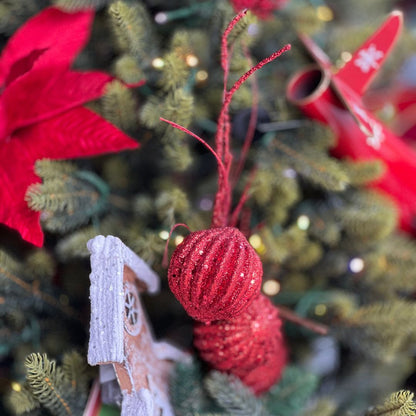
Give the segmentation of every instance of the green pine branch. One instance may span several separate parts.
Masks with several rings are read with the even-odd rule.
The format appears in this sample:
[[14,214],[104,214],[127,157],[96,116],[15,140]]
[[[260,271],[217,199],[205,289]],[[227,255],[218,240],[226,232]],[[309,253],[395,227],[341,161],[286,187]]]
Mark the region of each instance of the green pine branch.
[[126,53],[117,58],[113,66],[116,77],[128,84],[133,84],[137,83],[145,78],[144,72],[138,63],[136,58]]
[[321,398],[312,406],[307,407],[301,414],[303,416],[334,416],[336,411],[337,411],[337,407],[336,403],[329,398]]
[[369,191],[355,191],[344,194],[343,199],[343,206],[334,206],[333,211],[337,219],[342,226],[347,236],[351,241],[358,242],[362,244],[368,242],[373,243],[383,239],[391,234],[397,226],[398,216],[397,208],[390,199],[377,192]]
[[309,399],[316,389],[318,385],[318,379],[315,375],[308,373],[301,369],[293,366],[290,366],[285,369],[281,379],[265,396],[266,406],[270,414],[277,416],[295,416],[305,405],[307,400]]
[[51,231],[64,232],[78,227],[86,223],[92,218],[96,218],[108,208],[109,189],[106,183],[92,172],[75,170],[73,166],[65,162],[49,161],[40,160],[36,164],[36,172],[43,180],[43,184],[35,184],[29,187],[25,197],[31,209],[38,211],[43,211],[45,228]]
[[371,409],[365,413],[365,416],[416,416],[416,404],[413,399],[414,395],[411,391],[401,390],[397,392],[392,394],[387,398],[383,404],[372,409]]
[[350,183],[350,180],[341,162],[327,155],[320,150],[311,145],[296,141],[292,146],[288,144],[286,140],[274,138],[271,147],[277,150],[281,158],[293,168],[296,172],[304,177],[304,179],[322,188],[327,191],[339,192],[345,190]]
[[178,222],[177,218],[178,214],[181,219],[185,220],[189,215],[190,204],[186,193],[181,189],[175,186],[167,190],[161,191],[155,200],[155,207],[157,211],[158,216],[162,223],[170,227],[171,227],[177,222]]
[[25,366],[27,370],[26,380],[34,397],[55,416],[72,416],[74,413],[67,398],[67,392],[68,386],[64,381],[64,376],[62,370],[56,367],[56,362],[49,360],[45,354],[42,355],[33,353],[28,356],[25,361]]
[[175,415],[180,416],[192,416],[198,414],[205,415],[204,409],[206,405],[207,399],[202,383],[202,374],[199,363],[195,361],[188,363],[178,363],[176,364],[170,380],[170,395],[175,411]]
[[102,98],[102,115],[109,121],[121,129],[128,131],[136,128],[138,124],[137,109],[137,102],[131,90],[119,81],[115,80],[106,85],[105,95]]
[[386,167],[382,160],[376,159],[377,160],[366,161],[368,160],[360,161],[345,160],[342,162],[346,172],[349,177],[350,183],[355,186],[364,185],[380,179],[386,171]]
[[174,91],[185,86],[188,80],[190,72],[190,69],[185,60],[185,56],[180,55],[177,50],[172,50],[174,51],[170,51],[163,56],[163,66],[161,69],[161,76],[159,82],[159,84],[164,91]]
[[11,35],[31,16],[39,12],[42,6],[39,2],[34,1],[20,0],[2,0],[0,3],[0,33],[7,35]]
[[206,388],[212,397],[228,414],[238,416],[268,416],[269,414],[264,407],[262,401],[255,396],[248,387],[247,387],[237,378],[217,371],[213,371],[205,378],[204,383]]
[[416,326],[416,322],[414,318],[416,313],[416,306],[415,302],[398,299],[394,299],[384,302],[378,302],[364,306],[343,317],[340,317],[340,321],[334,329],[342,341],[365,356],[376,358],[382,360],[389,360],[399,353],[406,351],[415,340]]
[[138,63],[142,68],[146,68],[150,66],[152,58],[151,57],[152,54],[151,49],[155,48],[156,39],[152,35],[153,31],[150,22],[150,18],[145,7],[141,2],[129,3],[122,1],[116,1],[110,5],[109,10],[111,24],[119,47],[122,52],[129,54],[136,58]]
[[22,415],[26,415],[35,411],[39,409],[40,405],[39,401],[35,398],[27,384],[21,385],[20,391],[12,391],[7,398],[7,403],[9,408],[18,416]]
[[71,386],[71,388],[75,394],[85,395],[88,389],[89,376],[87,372],[88,368],[84,357],[78,352],[74,350],[70,352],[65,353],[62,360],[62,368],[63,376],[67,384]]
[[17,415],[28,415],[38,411],[42,414],[46,411],[53,416],[79,416],[83,414],[87,396],[90,377],[87,373],[87,366],[85,361],[79,353],[71,352],[64,355],[62,367],[57,366],[55,361],[48,358],[46,354],[33,353],[27,356],[24,363],[26,370],[26,382],[21,387],[20,391],[12,391],[8,397],[8,402],[13,412]]
[[91,8],[97,9],[109,3],[112,0],[53,0],[54,4],[59,7],[65,10],[73,12],[80,10]]

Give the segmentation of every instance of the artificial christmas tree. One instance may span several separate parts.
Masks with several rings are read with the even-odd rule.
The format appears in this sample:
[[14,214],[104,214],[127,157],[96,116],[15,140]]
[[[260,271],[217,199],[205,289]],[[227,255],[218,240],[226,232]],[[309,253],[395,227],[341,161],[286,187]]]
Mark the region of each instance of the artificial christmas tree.
[[[61,71],[48,68],[52,88],[45,89],[42,82],[19,90],[19,96],[7,92],[19,78],[2,88],[1,101],[9,105],[1,118],[9,121],[65,98],[65,91],[81,92],[75,108],[53,108],[52,118],[67,117],[70,111],[87,114],[121,136],[125,143],[140,143],[140,149],[120,150],[135,146],[112,147],[101,131],[84,129],[87,118],[42,131],[43,120],[36,124],[11,126],[3,144],[5,174],[32,171],[10,182],[8,196],[24,181],[18,202],[40,222],[45,238],[43,247],[36,248],[7,226],[2,226],[0,255],[1,367],[2,415],[81,415],[97,372],[86,364],[90,312],[89,289],[90,264],[87,242],[100,234],[117,236],[161,276],[160,294],[141,298],[157,339],[164,338],[188,351],[193,360],[176,364],[170,383],[170,400],[175,414],[338,415],[414,414],[414,378],[416,247],[413,237],[398,230],[399,214],[393,200],[366,187],[383,176],[383,162],[335,159],[330,152],[337,143],[332,131],[306,118],[284,98],[289,79],[310,61],[297,33],[307,33],[339,68],[351,59],[350,53],[372,34],[394,7],[403,7],[404,33],[373,85],[382,91],[414,52],[413,3],[402,1],[365,2],[357,0],[235,2],[218,0],[191,1],[24,0],[0,4],[0,38],[5,54],[27,20],[52,9],[70,18],[95,15],[89,44],[65,49],[72,58],[54,62]],[[168,280],[183,272],[190,304],[198,319],[200,291],[216,314],[222,296],[232,295],[235,274],[224,275],[223,286],[218,275],[233,264],[235,246],[224,246],[220,255],[212,249],[224,243],[204,240],[204,249],[217,255],[209,274],[196,275],[198,249],[188,261],[174,259],[194,234],[174,225],[185,224],[195,233],[227,227],[240,230],[243,254],[256,272],[255,291],[231,310],[233,317],[213,316],[195,325],[170,290]],[[87,37],[87,32],[67,27],[54,33],[52,46],[46,32],[15,45],[18,59],[30,55],[23,67],[3,59],[1,69],[30,78],[44,57],[50,65],[54,48]],[[83,71],[98,68],[105,81],[94,96],[84,97],[85,84],[59,81],[57,75]],[[55,144],[70,133],[72,146],[82,139],[100,140],[108,149],[74,154]],[[29,128],[41,146],[29,165],[24,160],[31,148],[17,141]],[[241,83],[241,76],[290,42],[291,49]],[[223,38],[223,33],[241,7],[253,6],[253,13],[248,11]],[[5,221],[17,214],[9,199],[2,199]],[[228,348],[225,320],[233,322],[232,335],[240,340]],[[179,273],[162,267],[165,246]],[[383,106],[377,115],[386,125],[395,119]],[[103,397],[110,400],[110,384],[102,384]],[[58,159],[84,157],[71,161],[36,160],[45,156]],[[116,394],[111,408],[120,415]],[[113,153],[93,158],[88,157],[109,150]],[[6,152],[18,142],[19,152]],[[245,279],[235,285],[246,291]],[[223,310],[235,304],[225,301]],[[216,151],[217,161],[207,146]],[[257,317],[266,312],[268,319]]]

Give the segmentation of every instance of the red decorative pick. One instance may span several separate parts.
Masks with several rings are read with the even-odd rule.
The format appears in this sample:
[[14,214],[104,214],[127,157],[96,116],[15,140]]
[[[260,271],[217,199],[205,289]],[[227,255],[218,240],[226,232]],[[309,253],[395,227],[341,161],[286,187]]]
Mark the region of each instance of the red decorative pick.
[[285,4],[290,0],[231,0],[232,5],[237,12],[244,9],[249,9],[260,18],[263,19],[270,17],[274,10],[280,9],[285,6]]
[[194,328],[194,344],[199,351],[201,357],[217,370],[225,371],[238,377],[257,394],[267,391],[279,379],[287,360],[287,350],[282,336],[281,327],[282,323],[278,315],[278,311],[264,295],[258,294],[245,311],[233,319],[216,321],[208,325],[201,323],[196,324]]
[[[278,311],[267,298],[260,294],[262,271],[261,261],[242,233],[233,227],[237,222],[248,193],[249,182],[233,212],[231,212],[232,192],[232,184],[237,180],[245,158],[238,165],[236,177],[230,180],[232,157],[230,149],[230,133],[231,129],[229,108],[233,95],[252,74],[290,48],[289,45],[269,56],[250,69],[228,90],[227,85],[230,61],[227,37],[237,23],[247,12],[242,10],[230,23],[222,35],[221,62],[224,74],[223,104],[218,119],[214,150],[200,137],[172,121],[162,120],[189,134],[205,145],[218,161],[218,190],[215,196],[211,229],[194,232],[187,236],[173,253],[168,270],[168,281],[172,291],[190,316],[203,323],[195,323],[195,345],[200,351],[202,357],[215,368],[236,375],[257,394],[266,391],[277,381],[286,362],[287,356],[281,333],[281,322],[278,316]],[[248,147],[251,139],[249,134],[245,146]]]
[[[259,291],[262,277],[262,266],[259,258],[242,233],[235,228],[229,227],[235,223],[243,204],[237,204],[235,212],[231,213],[232,189],[230,182],[230,174],[232,162],[232,155],[230,151],[230,133],[231,129],[229,111],[230,104],[234,94],[253,73],[282,54],[289,46],[277,51],[257,64],[239,78],[229,90],[227,86],[230,60],[227,37],[240,19],[244,17],[247,11],[242,11],[229,23],[222,37],[221,60],[224,76],[223,104],[218,119],[214,150],[201,138],[185,128],[165,119],[162,120],[189,134],[204,144],[215,157],[218,163],[218,190],[215,197],[211,229],[191,233],[176,249],[171,258],[168,274],[170,288],[190,316],[197,320],[207,322],[220,319],[231,318],[242,312]],[[243,193],[242,202],[247,197]]]
[[336,156],[348,156],[360,160],[382,159],[387,169],[383,177],[371,185],[390,195],[399,208],[402,229],[415,233],[414,218],[416,211],[416,183],[413,179],[416,175],[416,153],[404,141],[389,130],[366,109],[362,101],[363,93],[386,59],[399,35],[403,20],[401,12],[393,12],[377,31],[354,54],[349,62],[337,73],[333,73],[331,63],[323,51],[308,37],[301,36],[305,45],[319,65],[304,70],[295,75],[288,85],[287,94],[288,98],[302,109],[308,116],[329,125],[337,137],[337,144],[333,151]]
[[244,236],[238,229],[229,227],[197,231],[189,234],[173,253],[168,272],[168,280],[170,288],[176,297],[190,316],[197,321],[208,322],[215,320],[232,318],[247,308],[253,297],[259,292],[262,278],[262,266],[260,258]]
[[36,160],[44,158],[58,159],[75,158],[128,149],[138,148],[138,144],[114,126],[93,112],[80,106],[101,96],[107,83],[113,78],[109,75],[98,71],[88,72],[73,71],[68,68],[88,39],[93,16],[93,11],[84,11],[71,14],[50,6],[23,25],[9,41],[0,57],[0,156],[0,221],[8,226],[17,230],[25,240],[38,246],[43,245],[43,235],[39,221],[39,213],[29,209],[24,199],[28,186],[41,180],[34,173],[33,167]]

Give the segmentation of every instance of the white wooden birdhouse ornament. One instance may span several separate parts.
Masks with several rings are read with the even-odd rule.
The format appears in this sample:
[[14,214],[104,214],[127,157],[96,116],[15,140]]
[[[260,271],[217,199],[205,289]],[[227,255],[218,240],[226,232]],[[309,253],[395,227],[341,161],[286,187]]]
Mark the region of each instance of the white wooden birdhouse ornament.
[[90,294],[91,306],[90,337],[88,355],[89,365],[113,365],[122,393],[122,416],[174,416],[169,400],[168,386],[170,374],[174,361],[189,359],[188,355],[168,343],[154,341],[152,331],[140,300],[140,293],[145,292],[153,294],[159,290],[159,278],[146,263],[116,237],[110,236],[98,236],[88,242],[88,248],[91,254]]

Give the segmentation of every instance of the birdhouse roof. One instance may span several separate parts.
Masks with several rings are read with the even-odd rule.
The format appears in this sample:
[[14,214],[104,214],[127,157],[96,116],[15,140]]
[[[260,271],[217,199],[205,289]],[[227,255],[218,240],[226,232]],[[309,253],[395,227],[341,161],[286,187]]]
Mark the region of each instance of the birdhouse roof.
[[88,241],[87,246],[91,254],[90,293],[91,309],[90,336],[88,356],[88,361],[90,365],[112,362],[123,362],[124,356],[123,338],[124,330],[124,289],[123,284],[125,266],[130,267],[141,286],[144,284],[148,293],[157,293],[160,284],[158,275],[152,271],[148,265],[119,239],[113,236],[104,237],[100,235]]

